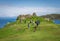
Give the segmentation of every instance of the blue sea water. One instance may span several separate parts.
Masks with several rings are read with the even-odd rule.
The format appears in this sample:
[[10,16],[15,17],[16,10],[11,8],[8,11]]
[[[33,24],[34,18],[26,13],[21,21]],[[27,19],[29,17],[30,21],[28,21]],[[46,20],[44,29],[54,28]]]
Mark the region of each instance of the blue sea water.
[[60,20],[54,20],[52,21],[56,24],[60,24]]
[[3,26],[7,24],[5,23],[12,22],[16,21],[16,18],[0,18],[0,28],[5,27]]

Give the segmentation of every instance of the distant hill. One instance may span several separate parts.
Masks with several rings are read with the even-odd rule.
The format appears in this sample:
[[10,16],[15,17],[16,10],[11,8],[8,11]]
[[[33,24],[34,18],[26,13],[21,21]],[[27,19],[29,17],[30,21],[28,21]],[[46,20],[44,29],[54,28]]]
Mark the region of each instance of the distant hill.
[[49,15],[44,15],[40,17],[47,18],[52,19],[52,20],[56,19],[60,19],[60,14],[47,14]]

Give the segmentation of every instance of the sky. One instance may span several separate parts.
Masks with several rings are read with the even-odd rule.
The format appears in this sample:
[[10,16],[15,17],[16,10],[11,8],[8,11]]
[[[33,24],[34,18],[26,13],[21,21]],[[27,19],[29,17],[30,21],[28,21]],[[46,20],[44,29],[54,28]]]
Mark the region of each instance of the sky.
[[0,17],[16,17],[20,15],[21,15],[25,14],[23,15],[28,14],[32,14],[34,12],[39,16],[49,14],[60,14],[60,0],[0,0]]

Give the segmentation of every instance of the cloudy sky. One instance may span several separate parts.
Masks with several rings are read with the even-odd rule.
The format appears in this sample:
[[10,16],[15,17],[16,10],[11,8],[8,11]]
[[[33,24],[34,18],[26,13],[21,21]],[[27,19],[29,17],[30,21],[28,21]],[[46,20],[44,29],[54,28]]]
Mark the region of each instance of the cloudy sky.
[[60,0],[0,0],[0,17],[15,17],[21,14],[33,14],[31,13],[36,12],[37,15],[41,16],[42,15],[49,14],[56,13],[60,14]]

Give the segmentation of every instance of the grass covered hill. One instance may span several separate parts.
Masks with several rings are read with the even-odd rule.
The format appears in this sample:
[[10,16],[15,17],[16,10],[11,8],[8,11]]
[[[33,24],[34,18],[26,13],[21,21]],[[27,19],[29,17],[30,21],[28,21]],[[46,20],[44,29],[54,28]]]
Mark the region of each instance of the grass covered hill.
[[[13,23],[6,24],[4,28],[0,29],[0,41],[60,41],[60,25],[55,24],[51,21],[53,20],[48,21],[41,17],[35,16],[30,17],[32,18],[25,18],[24,21],[23,19],[21,23],[20,18],[17,19],[16,22],[11,22]],[[31,23],[30,25],[30,29],[28,29],[28,26],[27,26],[30,20],[36,21],[37,19],[41,21],[41,22],[37,28],[36,32],[34,32],[34,27],[35,25]],[[25,22],[26,20],[26,24]]]

